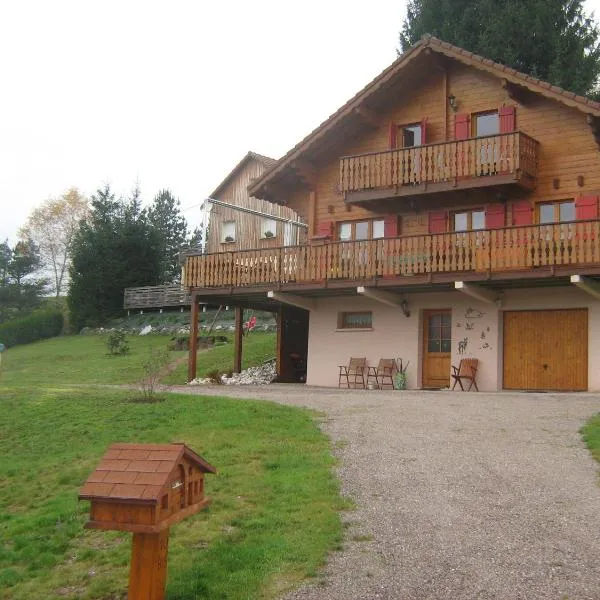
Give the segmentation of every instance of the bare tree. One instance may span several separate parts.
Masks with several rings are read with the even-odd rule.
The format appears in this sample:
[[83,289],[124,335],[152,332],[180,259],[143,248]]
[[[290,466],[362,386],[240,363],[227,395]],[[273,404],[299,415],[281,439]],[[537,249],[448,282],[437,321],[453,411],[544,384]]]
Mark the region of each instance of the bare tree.
[[74,234],[78,229],[81,221],[86,219],[89,212],[89,206],[87,198],[82,195],[77,188],[72,187],[58,198],[51,198],[32,211],[25,225],[19,230],[19,234],[22,239],[32,239],[39,247],[41,258],[44,266],[52,272],[52,287],[57,297],[64,291],[70,260],[70,249]]

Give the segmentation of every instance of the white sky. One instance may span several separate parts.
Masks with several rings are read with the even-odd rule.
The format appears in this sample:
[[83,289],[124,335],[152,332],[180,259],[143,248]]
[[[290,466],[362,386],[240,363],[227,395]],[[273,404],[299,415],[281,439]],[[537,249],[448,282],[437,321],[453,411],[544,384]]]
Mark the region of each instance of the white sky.
[[[399,30],[405,14],[405,0],[307,0],[293,2],[282,0],[231,0],[224,2],[201,0],[0,0],[0,240],[16,241],[16,232],[34,206],[74,185],[89,196],[107,180],[116,192],[126,194],[138,180],[147,203],[162,186],[171,189],[185,208],[201,203],[249,149],[278,159],[396,58]],[[199,221],[198,207],[184,211],[191,226]],[[600,0],[587,0],[586,6],[600,15]]]

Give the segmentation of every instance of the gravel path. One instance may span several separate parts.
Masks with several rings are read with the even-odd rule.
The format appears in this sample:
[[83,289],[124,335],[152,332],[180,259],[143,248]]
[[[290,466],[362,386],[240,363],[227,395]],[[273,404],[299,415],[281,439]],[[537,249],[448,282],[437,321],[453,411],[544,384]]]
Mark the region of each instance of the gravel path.
[[[600,599],[600,491],[597,466],[582,443],[577,431],[587,418],[600,410],[600,396],[589,394],[544,394],[421,392],[370,392],[277,385],[262,387],[210,387],[210,393],[243,398],[259,398],[317,409],[326,413],[323,429],[331,438],[340,461],[338,472],[344,493],[355,499],[358,508],[343,515],[347,525],[344,550],[332,554],[322,576],[287,596],[285,600],[416,599],[544,599],[571,600]],[[191,390],[187,392],[207,394],[206,388]]]

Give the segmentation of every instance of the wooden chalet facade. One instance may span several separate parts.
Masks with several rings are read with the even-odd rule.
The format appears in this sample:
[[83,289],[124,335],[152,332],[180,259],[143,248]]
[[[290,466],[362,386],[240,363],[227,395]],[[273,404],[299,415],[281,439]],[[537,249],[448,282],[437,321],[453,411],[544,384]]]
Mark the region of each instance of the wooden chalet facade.
[[600,375],[592,367],[600,352],[600,242],[600,104],[525,75],[427,35],[249,186],[250,195],[291,208],[308,223],[308,242],[290,246],[281,245],[187,257],[186,282],[195,300],[280,311],[280,359],[286,345],[286,314],[307,327],[307,384],[337,386],[337,365],[346,364],[351,356],[366,356],[372,366],[382,357],[410,359],[409,388],[447,388],[452,365],[467,357],[479,359],[478,389],[600,390]]

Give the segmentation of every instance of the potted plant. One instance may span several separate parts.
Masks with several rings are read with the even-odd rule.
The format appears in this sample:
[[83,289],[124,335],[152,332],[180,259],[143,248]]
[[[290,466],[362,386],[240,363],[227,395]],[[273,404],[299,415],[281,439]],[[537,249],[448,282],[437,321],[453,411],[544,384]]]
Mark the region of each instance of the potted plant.
[[234,242],[234,240],[233,236],[229,235],[225,237],[224,242]]
[[397,361],[398,369],[394,376],[394,390],[406,390],[407,384],[407,371],[410,361],[408,361],[404,366],[402,359],[398,357]]
[[268,230],[264,232],[264,237],[267,238],[272,238],[274,237],[274,233],[272,231]]

